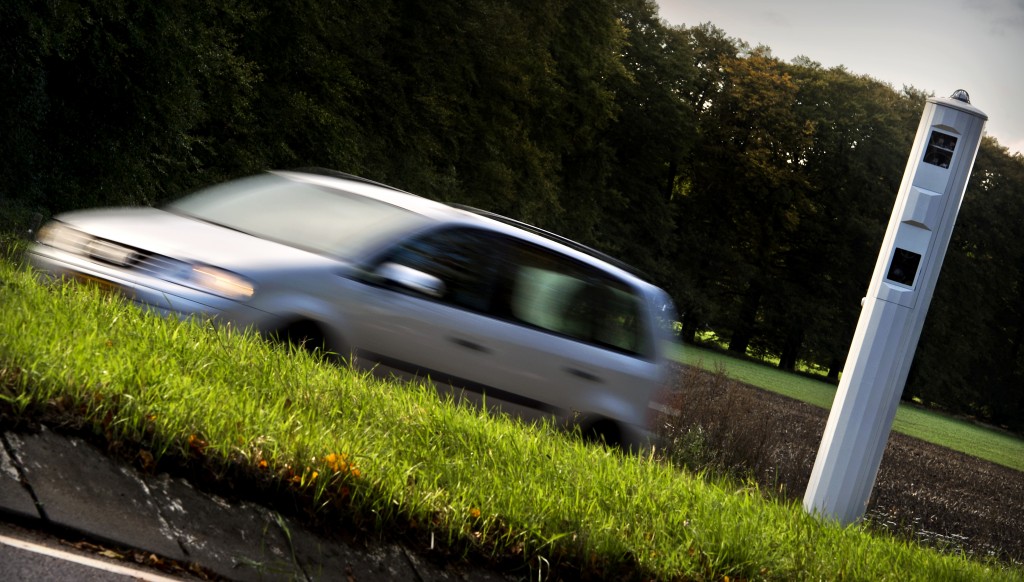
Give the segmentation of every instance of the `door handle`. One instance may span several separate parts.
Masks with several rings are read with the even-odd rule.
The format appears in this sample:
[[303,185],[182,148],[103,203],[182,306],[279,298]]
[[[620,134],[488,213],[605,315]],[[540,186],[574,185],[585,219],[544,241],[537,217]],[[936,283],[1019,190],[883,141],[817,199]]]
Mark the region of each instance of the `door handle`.
[[491,353],[491,350],[485,346],[475,342],[463,338],[451,337],[447,339],[457,345],[476,352],[487,354]]
[[595,383],[603,383],[603,379],[600,377],[586,371],[575,368],[565,368],[565,371],[571,375],[584,380]]

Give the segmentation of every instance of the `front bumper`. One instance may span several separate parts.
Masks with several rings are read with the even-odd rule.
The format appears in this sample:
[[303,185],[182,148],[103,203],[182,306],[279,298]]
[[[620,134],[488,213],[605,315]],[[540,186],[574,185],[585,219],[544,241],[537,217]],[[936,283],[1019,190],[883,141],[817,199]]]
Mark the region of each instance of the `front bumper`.
[[122,295],[139,305],[163,315],[183,319],[193,315],[214,319],[223,317],[242,327],[258,324],[267,314],[239,302],[161,279],[101,264],[83,257],[42,245],[36,244],[25,254],[29,264],[40,274],[52,279],[71,279],[96,285],[105,291]]

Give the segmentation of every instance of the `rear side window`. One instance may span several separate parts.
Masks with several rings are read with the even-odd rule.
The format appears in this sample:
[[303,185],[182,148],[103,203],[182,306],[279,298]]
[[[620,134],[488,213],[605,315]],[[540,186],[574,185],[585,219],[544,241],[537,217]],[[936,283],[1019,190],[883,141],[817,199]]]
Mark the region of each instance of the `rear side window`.
[[641,315],[641,301],[629,287],[596,269],[538,247],[522,245],[514,249],[511,256],[514,268],[508,270],[507,291],[509,313],[513,319],[582,341],[632,354],[647,355],[650,350]]

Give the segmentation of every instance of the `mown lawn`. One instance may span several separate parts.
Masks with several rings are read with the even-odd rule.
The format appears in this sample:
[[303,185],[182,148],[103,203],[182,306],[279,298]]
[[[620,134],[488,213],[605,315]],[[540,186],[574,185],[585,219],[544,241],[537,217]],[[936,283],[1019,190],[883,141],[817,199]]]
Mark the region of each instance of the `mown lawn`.
[[94,288],[73,285],[45,287],[7,261],[0,261],[0,418],[8,426],[33,420],[90,431],[96,436],[144,451],[156,462],[253,480],[332,522],[380,535],[397,529],[416,539],[431,539],[455,552],[494,558],[494,563],[528,565],[536,578],[699,580],[771,579],[776,580],[1024,580],[1024,572],[1003,565],[940,553],[903,540],[873,536],[858,526],[843,528],[808,515],[798,504],[767,500],[755,485],[711,478],[667,465],[654,455],[632,456],[586,443],[549,425],[529,425],[439,399],[429,387],[392,384],[266,342],[253,335],[199,321],[181,322],[159,318]]

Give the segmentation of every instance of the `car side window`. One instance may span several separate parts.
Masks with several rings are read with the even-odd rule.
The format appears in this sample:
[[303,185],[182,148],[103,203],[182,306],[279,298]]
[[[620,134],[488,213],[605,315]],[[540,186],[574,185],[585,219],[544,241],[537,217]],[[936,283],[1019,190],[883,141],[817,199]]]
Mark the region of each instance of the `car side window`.
[[645,340],[640,313],[641,301],[629,287],[595,269],[541,248],[521,245],[512,254],[515,268],[506,270],[508,293],[508,310],[513,319],[579,340],[633,354],[647,355],[650,348]]
[[447,229],[423,234],[405,242],[386,254],[381,262],[393,262],[429,274],[441,280],[445,288],[441,301],[458,307],[481,312],[490,311],[498,262],[493,237],[484,232],[470,229]]

